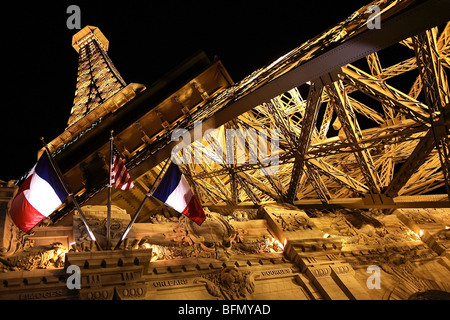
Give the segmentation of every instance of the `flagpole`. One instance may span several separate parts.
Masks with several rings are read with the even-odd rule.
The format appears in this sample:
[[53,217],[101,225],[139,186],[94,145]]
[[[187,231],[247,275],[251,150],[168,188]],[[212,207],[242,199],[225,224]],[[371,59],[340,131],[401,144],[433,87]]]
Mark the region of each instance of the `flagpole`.
[[149,187],[149,192],[146,193],[145,196],[136,212],[126,229],[121,238],[116,245],[114,249],[115,250],[117,250],[128,234],[144,206],[146,200],[151,197],[155,187],[159,181],[159,179],[167,166],[171,161],[171,158],[169,157],[166,162],[164,166],[161,170],[157,177],[150,188]]
[[55,162],[45,142],[43,137],[41,137],[41,140],[45,149],[46,153],[55,172],[56,172],[59,179],[65,191],[71,199],[79,213],[81,218],[92,241],[94,241],[98,250],[102,250],[97,241],[85,218],[83,213],[78,203],[73,194],[69,189],[63,177],[61,172]]
[[110,233],[111,225],[111,205],[112,189],[111,178],[113,162],[113,144],[114,138],[113,134],[114,132],[112,129],[110,132],[110,151],[109,172],[108,193],[107,219],[106,241],[106,250],[109,250],[111,245]]

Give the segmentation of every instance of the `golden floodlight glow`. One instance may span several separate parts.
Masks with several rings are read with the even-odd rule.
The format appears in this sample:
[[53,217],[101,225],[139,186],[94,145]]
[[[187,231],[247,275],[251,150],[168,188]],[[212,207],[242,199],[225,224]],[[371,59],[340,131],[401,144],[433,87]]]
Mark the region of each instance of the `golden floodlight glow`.
[[330,234],[326,233],[323,235],[323,238],[329,238],[330,236]]
[[419,236],[422,237],[424,233],[423,230],[419,230]]
[[161,247],[157,245],[146,243],[148,242],[146,242],[141,245],[141,248],[148,249],[152,248],[152,254],[150,262],[153,262],[159,260],[164,260],[164,249]]

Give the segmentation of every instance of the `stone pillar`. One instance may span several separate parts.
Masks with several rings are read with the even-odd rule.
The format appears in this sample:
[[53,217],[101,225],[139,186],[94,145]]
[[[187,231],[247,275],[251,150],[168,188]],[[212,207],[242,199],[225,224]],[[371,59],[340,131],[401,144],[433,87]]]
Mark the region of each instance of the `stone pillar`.
[[0,180],[0,255],[8,255],[8,253],[13,253],[15,249],[15,244],[11,242],[15,238],[14,233],[15,226],[10,216],[9,211],[10,205],[15,193],[18,188],[11,182],[7,183]]
[[333,279],[331,275],[332,269],[328,266],[324,265],[324,266],[311,267],[307,267],[306,274],[313,283],[325,298],[331,300],[348,300],[347,296]]
[[294,263],[299,266],[300,270],[304,273],[315,286],[325,299],[337,300],[360,299],[365,300],[371,298],[354,276],[355,272],[351,266],[345,262],[340,254],[342,243],[339,237],[335,237],[331,238],[316,225],[313,220],[302,210],[279,207],[264,207],[265,217],[269,225],[278,238],[285,243],[285,255]]
[[81,284],[81,289],[78,290],[78,298],[81,300],[110,300],[114,299],[123,300],[144,300],[147,292],[148,283],[143,277],[147,272],[151,257],[152,249],[140,249],[138,250],[124,250],[81,252],[71,252],[67,253],[65,263],[67,268],[72,265],[80,268]]
[[340,263],[336,264],[332,264],[329,266],[331,270],[331,276],[337,284],[350,299],[355,300],[371,300],[371,298],[354,277],[355,273],[354,269],[347,263]]
[[423,209],[398,209],[394,212],[400,221],[404,223],[412,231],[419,236],[421,240],[429,246],[429,248],[441,256],[445,256],[450,257],[450,233],[448,230],[449,224],[450,208],[425,208]]

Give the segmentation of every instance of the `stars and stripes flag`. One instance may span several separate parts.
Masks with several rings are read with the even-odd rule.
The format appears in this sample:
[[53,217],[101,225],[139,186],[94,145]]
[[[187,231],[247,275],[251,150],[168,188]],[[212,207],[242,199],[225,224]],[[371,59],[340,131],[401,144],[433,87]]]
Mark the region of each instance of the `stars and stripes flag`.
[[205,212],[204,211],[196,196],[192,192],[188,183],[178,167],[175,163],[171,163],[160,183],[152,195],[165,204],[171,207],[178,212],[186,216],[200,226],[206,218]]
[[110,179],[110,184],[117,189],[126,190],[134,188],[133,182],[124,163],[114,145],[113,148],[113,152],[112,165]]

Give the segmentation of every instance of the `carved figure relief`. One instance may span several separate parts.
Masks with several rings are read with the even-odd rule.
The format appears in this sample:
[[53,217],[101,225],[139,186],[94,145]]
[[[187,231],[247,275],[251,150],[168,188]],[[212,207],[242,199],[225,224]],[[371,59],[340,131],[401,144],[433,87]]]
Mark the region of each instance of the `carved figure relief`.
[[56,268],[60,268],[64,266],[65,257],[65,253],[68,252],[67,248],[60,243],[52,243],[49,249],[45,249],[37,251],[24,252],[23,254],[19,254],[5,259],[0,258],[0,268],[3,267],[3,271],[16,271],[25,270],[30,271],[39,268],[44,269],[52,267]]
[[248,271],[244,272],[239,270],[235,267],[227,267],[217,272],[205,275],[200,278],[195,280],[194,283],[205,283],[206,288],[211,295],[226,300],[238,300],[247,299],[255,290],[254,277],[252,273]]
[[[186,217],[182,216],[168,220],[162,217],[158,218],[154,216],[155,223],[171,223],[171,233],[164,233],[165,241],[155,239],[150,236],[146,236],[142,238],[140,244],[142,248],[153,248],[153,256],[152,261],[161,260],[173,259],[181,257],[188,257],[211,258],[226,261],[232,254],[247,253],[282,252],[284,248],[281,244],[268,233],[255,237],[256,236],[248,237],[246,229],[238,228],[232,225],[233,217],[225,217],[215,212],[211,212],[206,209],[207,220],[200,227]],[[241,213],[237,215],[241,223],[243,217],[247,217]],[[168,245],[161,245],[162,242],[168,243]]]
[[311,225],[308,224],[308,220],[304,217],[297,215],[293,214],[283,215],[276,216],[278,215],[274,214],[278,223],[281,225],[283,231],[295,231],[303,229],[308,229],[306,228],[312,229]]
[[[107,222],[106,218],[107,206],[93,206],[89,205],[82,208],[88,224],[92,231],[95,235],[100,245],[104,247],[106,240],[106,236]],[[125,210],[113,205],[111,208],[111,221],[110,236],[113,243],[119,240],[126,228],[130,220],[130,217]],[[76,213],[73,218],[74,237],[78,243],[89,242],[91,240],[86,228],[79,215]]]

